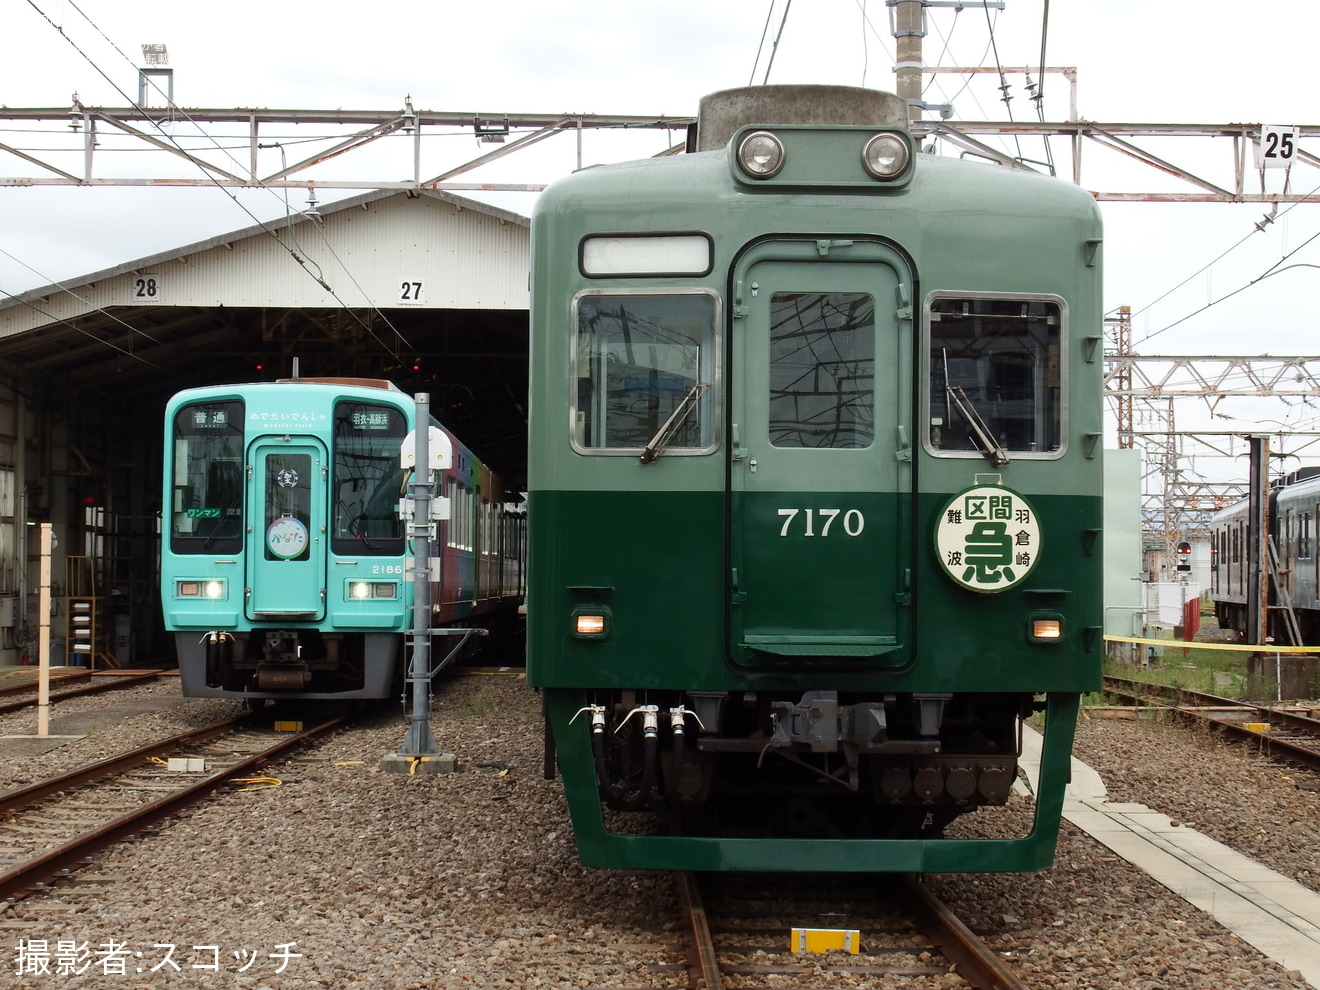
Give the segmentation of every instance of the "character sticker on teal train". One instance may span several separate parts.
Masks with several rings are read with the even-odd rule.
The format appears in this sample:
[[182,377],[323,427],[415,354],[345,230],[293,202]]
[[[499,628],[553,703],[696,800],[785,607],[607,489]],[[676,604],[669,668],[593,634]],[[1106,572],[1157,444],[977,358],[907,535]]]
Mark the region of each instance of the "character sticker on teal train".
[[954,496],[945,506],[937,522],[935,538],[937,555],[946,574],[957,584],[976,592],[993,593],[1004,591],[1022,581],[1035,565],[1041,550],[1041,535],[1036,512],[1023,496],[1005,487],[994,485],[978,485]]

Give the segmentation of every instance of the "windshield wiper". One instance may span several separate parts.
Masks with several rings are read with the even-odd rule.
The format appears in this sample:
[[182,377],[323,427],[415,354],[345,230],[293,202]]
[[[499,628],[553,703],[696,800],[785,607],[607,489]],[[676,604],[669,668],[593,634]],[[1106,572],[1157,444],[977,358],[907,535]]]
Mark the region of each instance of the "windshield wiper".
[[[203,544],[203,550],[209,550],[212,546],[222,535],[222,529],[231,518],[229,513],[241,506],[242,500],[241,493],[228,505],[222,509],[221,513],[215,520]],[[224,532],[224,537],[230,537],[239,534]]]
[[994,467],[1003,467],[1009,463],[1009,457],[1004,447],[995,440],[989,428],[976,410],[962,387],[947,385],[946,393],[954,406],[970,426],[974,438],[984,454]]
[[659,457],[673,438],[678,429],[696,407],[699,398],[710,385],[706,383],[696,383],[690,389],[665,422],[651,439],[639,458],[641,464],[649,464]]

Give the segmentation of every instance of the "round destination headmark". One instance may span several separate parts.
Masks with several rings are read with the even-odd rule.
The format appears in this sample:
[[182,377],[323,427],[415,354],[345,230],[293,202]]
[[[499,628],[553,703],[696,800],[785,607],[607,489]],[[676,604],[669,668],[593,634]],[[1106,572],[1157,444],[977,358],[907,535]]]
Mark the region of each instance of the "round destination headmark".
[[1036,511],[1023,496],[1005,487],[996,485],[978,485],[954,495],[942,510],[936,524],[935,549],[943,570],[956,583],[974,592],[995,593],[1009,589],[1023,580],[1036,564],[1041,548],[1041,535]]
[[308,546],[309,533],[305,524],[299,519],[289,516],[281,516],[272,521],[266,530],[266,544],[271,554],[282,559],[292,559],[299,556]]

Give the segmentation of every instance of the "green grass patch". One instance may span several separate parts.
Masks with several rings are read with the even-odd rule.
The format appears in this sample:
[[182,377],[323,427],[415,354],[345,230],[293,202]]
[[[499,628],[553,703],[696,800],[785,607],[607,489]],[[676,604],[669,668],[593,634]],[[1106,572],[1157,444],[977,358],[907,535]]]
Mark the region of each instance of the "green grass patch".
[[1245,692],[1249,653],[1243,651],[1221,650],[1197,648],[1184,650],[1175,644],[1164,648],[1162,657],[1157,657],[1149,667],[1143,668],[1135,664],[1106,660],[1104,670],[1107,675],[1161,684],[1229,697],[1241,697]]

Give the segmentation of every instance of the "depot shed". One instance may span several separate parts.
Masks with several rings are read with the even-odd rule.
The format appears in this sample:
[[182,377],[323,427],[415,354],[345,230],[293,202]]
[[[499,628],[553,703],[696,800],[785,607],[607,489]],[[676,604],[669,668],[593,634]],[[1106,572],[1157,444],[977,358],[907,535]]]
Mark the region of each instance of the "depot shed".
[[435,415],[515,486],[525,479],[529,221],[523,216],[443,192],[374,192],[323,206],[317,215],[295,214],[0,301],[0,667],[36,657],[38,572],[36,523],[51,522],[58,545],[52,557],[54,664],[70,656],[65,633],[68,610],[93,598],[97,624],[96,665],[141,663],[172,657],[160,624],[156,584],[164,405],[170,394],[190,386],[291,377],[342,376],[387,379],[407,393],[427,392]]

